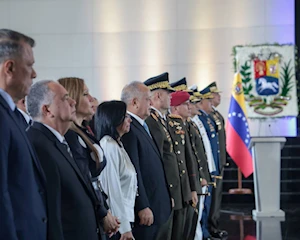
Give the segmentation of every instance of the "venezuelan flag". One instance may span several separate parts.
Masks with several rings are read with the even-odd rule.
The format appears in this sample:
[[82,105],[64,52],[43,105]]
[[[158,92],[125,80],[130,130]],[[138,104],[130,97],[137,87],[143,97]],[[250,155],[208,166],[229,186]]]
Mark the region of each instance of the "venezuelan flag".
[[230,156],[240,169],[244,176],[247,177],[253,173],[253,162],[251,153],[249,149],[250,141],[250,135],[249,128],[247,120],[245,102],[241,78],[239,73],[236,73],[235,76],[229,110],[228,119],[226,125],[226,145],[227,151]]

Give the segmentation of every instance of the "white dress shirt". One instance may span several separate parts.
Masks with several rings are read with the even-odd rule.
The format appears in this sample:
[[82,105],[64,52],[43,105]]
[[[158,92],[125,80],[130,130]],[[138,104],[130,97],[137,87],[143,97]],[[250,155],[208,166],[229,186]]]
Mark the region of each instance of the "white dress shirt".
[[128,111],[126,112],[133,117],[143,126],[144,125],[145,121],[138,116]]
[[50,130],[56,137],[59,141],[61,143],[63,143],[64,139],[65,140],[64,136],[61,135],[58,131],[51,127],[46,124],[42,123],[42,124]]
[[135,200],[137,192],[137,180],[136,171],[127,153],[124,148],[119,145],[112,137],[106,135],[100,140],[100,144],[103,149],[107,162],[106,166],[103,170],[99,177],[103,191],[108,195],[107,203],[111,210],[113,216],[117,216],[121,223],[120,225],[119,232],[122,234],[126,232],[131,231],[131,227],[130,222],[134,222],[134,210]]
[[30,116],[25,112],[19,108],[18,107],[18,111],[22,114],[24,118],[28,125],[30,122],[30,120],[32,120]]

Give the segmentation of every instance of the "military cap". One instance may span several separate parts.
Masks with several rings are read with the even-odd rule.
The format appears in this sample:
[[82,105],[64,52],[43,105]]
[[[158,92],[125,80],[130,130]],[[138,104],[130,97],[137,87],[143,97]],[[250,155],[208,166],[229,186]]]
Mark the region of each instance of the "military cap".
[[188,89],[187,84],[186,78],[185,77],[177,81],[170,84],[172,88],[173,88],[177,91],[183,91],[192,92],[192,91]]
[[214,98],[210,90],[210,88],[208,85],[207,87],[200,91],[201,97],[203,99],[210,99]]
[[171,92],[171,97],[170,106],[178,106],[185,102],[189,100],[190,96],[190,94],[188,92],[184,91],[177,91],[172,93]]
[[211,93],[220,93],[221,92],[217,87],[217,86],[216,82],[214,82],[209,85],[208,86],[210,90]]
[[162,74],[154,77],[150,78],[143,83],[152,91],[159,89],[163,89],[171,92],[175,92],[175,90],[174,89],[170,87],[169,80],[169,74],[166,72]]
[[190,102],[194,103],[199,102],[202,100],[201,95],[198,91],[198,89],[197,85],[193,85],[188,88],[188,89],[192,91],[188,93],[191,95],[190,98]]

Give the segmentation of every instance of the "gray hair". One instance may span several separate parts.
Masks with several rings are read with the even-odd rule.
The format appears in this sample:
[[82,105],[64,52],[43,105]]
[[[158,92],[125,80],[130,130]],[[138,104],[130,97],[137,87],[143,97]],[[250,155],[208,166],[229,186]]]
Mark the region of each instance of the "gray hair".
[[10,58],[14,58],[21,55],[23,52],[23,48],[22,43],[26,43],[28,44],[32,47],[34,47],[35,43],[35,41],[31,38],[21,33],[12,30],[6,29],[0,29],[0,64],[6,60]]
[[49,83],[56,82],[52,80],[41,80],[43,81],[39,81],[34,84],[33,84],[27,97],[26,106],[28,112],[31,117],[36,120],[41,118],[42,116],[42,106],[45,105],[50,105],[52,102],[55,94],[54,93],[49,87]]
[[142,86],[146,86],[141,82],[137,81],[133,81],[128,84],[122,89],[121,96],[121,100],[127,104],[125,105],[129,105],[131,101],[135,98],[136,98],[140,99],[144,93],[142,91],[141,93],[140,87]]

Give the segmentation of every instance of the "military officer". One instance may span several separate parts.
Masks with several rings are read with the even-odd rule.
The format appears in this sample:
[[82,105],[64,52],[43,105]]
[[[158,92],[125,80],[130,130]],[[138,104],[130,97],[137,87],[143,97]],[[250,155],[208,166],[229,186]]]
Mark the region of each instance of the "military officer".
[[229,234],[225,231],[219,229],[219,225],[220,211],[222,198],[223,178],[224,168],[226,165],[226,145],[225,126],[224,119],[222,115],[218,112],[216,108],[220,103],[221,99],[220,92],[215,81],[207,87],[211,93],[213,97],[211,101],[212,103],[212,110],[210,115],[213,120],[215,124],[218,135],[219,147],[219,160],[220,158],[219,165],[219,176],[216,180],[217,187],[213,190],[214,192],[212,196],[212,203],[209,220],[209,224],[211,235],[215,237],[224,237]]
[[[209,88],[205,88],[200,92],[202,100],[200,101],[198,106],[200,110],[199,111],[198,117],[205,129],[209,140],[212,152],[212,156],[214,163],[214,167],[215,165],[214,171],[211,172],[211,176],[216,183],[218,177],[219,178],[220,173],[219,164],[219,143],[215,124],[209,115],[212,111],[212,107],[211,100],[213,97],[209,90]],[[211,234],[209,232],[208,223],[208,219],[210,215],[210,210],[212,202],[212,198],[206,198],[205,200],[204,209],[202,217],[202,224],[203,236],[205,240],[211,238]],[[213,188],[209,185],[208,189],[213,198],[214,191],[213,193]]]
[[[190,188],[192,192],[192,200],[191,205],[186,206],[185,237],[184,239],[189,239],[194,237],[195,231],[194,222],[195,214],[198,212],[197,207],[198,199],[198,195],[202,193],[201,184],[199,180],[199,175],[197,178],[198,171],[196,161],[193,155],[193,152],[187,130],[185,125],[186,119],[190,116],[190,112],[188,104],[190,95],[184,91],[178,91],[171,94],[171,114],[169,114],[167,118],[168,126],[174,145],[174,150],[177,155],[178,159],[178,164],[182,170],[180,171],[181,177],[188,175],[190,184]],[[184,168],[186,163],[186,169]]]
[[173,227],[171,222],[169,225],[172,231],[171,236],[171,240],[183,240],[185,217],[183,213],[185,210],[184,206],[188,204],[191,200],[191,194],[188,175],[186,174],[182,175],[179,171],[186,170],[185,164],[178,165],[177,157],[174,151],[173,143],[167,126],[166,117],[167,112],[170,106],[170,93],[175,91],[170,87],[168,73],[164,73],[160,75],[149,79],[143,83],[151,90],[151,115],[145,120],[148,126],[152,136],[161,154],[164,166],[165,173],[171,196],[174,202],[174,206]]

